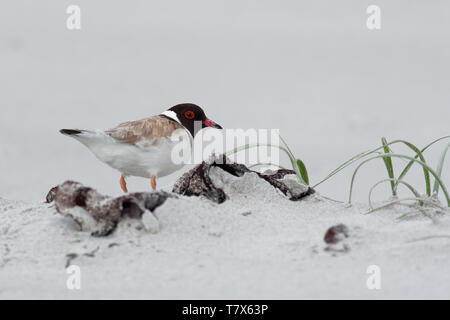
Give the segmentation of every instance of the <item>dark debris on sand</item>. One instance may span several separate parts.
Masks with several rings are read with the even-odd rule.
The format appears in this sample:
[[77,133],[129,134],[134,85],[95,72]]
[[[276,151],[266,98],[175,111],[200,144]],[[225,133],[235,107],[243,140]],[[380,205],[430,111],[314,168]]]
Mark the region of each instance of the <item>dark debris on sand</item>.
[[163,191],[157,192],[153,192],[133,193],[115,198],[103,195],[90,187],[86,187],[79,183],[72,181],[67,181],[62,184],[51,189],[46,198],[48,203],[54,202],[57,212],[72,219],[77,223],[81,230],[84,230],[90,222],[89,216],[95,221],[94,225],[90,225],[89,228],[94,236],[105,236],[114,231],[118,223],[123,217],[140,218],[145,211],[153,212],[158,207],[165,202],[167,198],[175,196]]
[[215,186],[212,181],[210,175],[210,169],[216,167],[220,168],[230,174],[237,177],[241,177],[246,173],[252,172],[257,174],[260,178],[265,180],[275,188],[279,190],[291,200],[296,201],[314,193],[314,189],[307,187],[306,191],[296,195],[286,184],[281,181],[286,175],[295,174],[294,170],[288,170],[284,169],[278,170],[272,173],[266,174],[251,170],[246,165],[231,162],[225,155],[221,155],[208,162],[204,162],[187,172],[177,181],[172,192],[182,195],[191,196],[203,196],[217,203],[222,203],[227,200],[227,196],[223,190]]

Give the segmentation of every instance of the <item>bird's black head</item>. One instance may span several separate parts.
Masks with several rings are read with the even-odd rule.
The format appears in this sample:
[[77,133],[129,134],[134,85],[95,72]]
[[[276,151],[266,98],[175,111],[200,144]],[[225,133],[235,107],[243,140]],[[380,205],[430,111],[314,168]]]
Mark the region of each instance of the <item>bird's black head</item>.
[[198,121],[198,128],[202,128],[211,127],[215,128],[222,129],[222,127],[211,120],[207,117],[202,109],[198,106],[194,104],[188,103],[185,103],[176,105],[169,109],[162,114],[170,117],[175,120],[176,120],[188,130],[191,134],[194,137],[198,130],[195,126],[195,122]]

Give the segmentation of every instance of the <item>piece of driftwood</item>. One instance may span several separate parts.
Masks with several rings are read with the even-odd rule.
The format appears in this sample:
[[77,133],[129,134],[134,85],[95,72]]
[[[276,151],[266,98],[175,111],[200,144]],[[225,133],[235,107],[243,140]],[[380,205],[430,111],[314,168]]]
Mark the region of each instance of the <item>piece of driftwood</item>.
[[212,181],[210,175],[210,168],[217,167],[236,177],[241,177],[246,173],[252,172],[257,174],[260,178],[265,180],[275,188],[279,190],[291,200],[296,201],[314,193],[314,189],[307,186],[301,192],[297,192],[287,184],[282,181],[285,176],[295,174],[294,170],[288,170],[284,169],[275,171],[268,173],[261,173],[250,169],[242,164],[234,163],[224,155],[211,158],[208,162],[204,162],[187,172],[177,181],[172,192],[182,195],[191,196],[203,196],[217,203],[223,203],[228,197],[223,190],[215,186]]
[[81,230],[89,230],[93,236],[105,236],[114,231],[119,221],[124,217],[139,218],[147,211],[153,212],[158,207],[165,202],[167,198],[175,196],[165,192],[153,192],[133,193],[118,197],[114,197],[105,196],[93,189],[73,181],[66,181],[60,185],[51,189],[47,195],[46,199],[48,203],[54,202],[57,212],[74,220]]

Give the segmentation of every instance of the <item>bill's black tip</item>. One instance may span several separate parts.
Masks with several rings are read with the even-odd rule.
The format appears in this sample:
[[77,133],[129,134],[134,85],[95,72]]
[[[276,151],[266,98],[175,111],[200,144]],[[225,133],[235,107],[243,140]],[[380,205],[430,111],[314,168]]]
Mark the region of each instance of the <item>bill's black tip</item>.
[[81,131],[80,130],[68,129],[61,129],[60,132],[61,134],[68,135],[76,135],[81,133]]

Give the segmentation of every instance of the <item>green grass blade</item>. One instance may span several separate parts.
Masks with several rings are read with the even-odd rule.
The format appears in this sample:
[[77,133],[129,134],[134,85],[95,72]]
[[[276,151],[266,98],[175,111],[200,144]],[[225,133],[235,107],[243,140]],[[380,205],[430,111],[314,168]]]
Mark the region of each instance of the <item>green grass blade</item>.
[[[408,147],[413,150],[416,154],[417,155],[413,158],[415,159],[420,158],[420,160],[424,163],[426,163],[425,159],[422,152],[416,146],[409,142],[404,140],[399,140],[397,141],[404,144]],[[430,177],[428,171],[424,168],[423,168],[425,184],[426,186],[426,193],[429,197],[431,194],[431,188]],[[414,162],[410,161],[411,165],[407,164],[408,168],[402,171],[398,178],[398,181],[401,181],[411,166]],[[398,184],[399,183],[395,183],[395,189],[397,188]]]
[[444,136],[437,139],[433,141],[426,146],[420,151],[423,153],[425,151],[430,147],[436,143],[442,140],[450,138],[450,135],[446,135],[448,136]]
[[279,137],[287,150],[293,159],[294,158],[295,158],[294,154],[293,154],[285,140],[283,139],[281,135],[279,135]]
[[307,184],[305,180],[304,180],[299,168],[294,158],[290,158],[292,167],[301,183],[303,184]]
[[[391,157],[385,157],[383,158],[382,158],[387,170],[389,179],[390,180],[392,196],[396,197],[396,191],[394,179],[394,171]],[[385,137],[382,137],[381,141],[383,146],[384,152],[386,154],[392,153],[391,149],[389,148],[388,143]]]
[[412,214],[416,213],[420,213],[419,211],[415,210],[413,211],[407,212],[395,218],[398,220],[404,219],[406,217]]
[[358,154],[354,156],[348,160],[343,163],[331,172],[324,178],[315,184],[313,187],[314,188],[326,181],[333,176],[353,163],[362,158],[375,152],[380,148],[378,148],[374,150],[369,150]]
[[288,152],[288,155],[290,159],[293,169],[296,173],[297,176],[302,183],[306,185],[309,185],[309,180],[307,170],[302,160],[298,159],[296,159],[285,140],[280,136],[280,140],[281,140]]
[[337,200],[323,195],[320,196],[323,198],[329,200],[333,202],[344,204],[344,201]]
[[450,238],[450,235],[431,235],[433,236],[428,236],[411,240],[406,243],[411,243],[421,241],[433,239],[440,238]]
[[270,163],[257,163],[249,166],[249,168],[253,168],[253,167],[266,165],[267,166],[274,166],[279,168],[280,169],[286,169],[285,167],[272,163],[268,162]]
[[[436,143],[442,140],[450,138],[450,135],[448,135],[439,138],[433,141],[420,150],[420,151],[422,154],[430,147]],[[401,180],[406,174],[414,163],[413,161],[410,161],[404,169],[399,176],[399,180]],[[419,154],[415,154],[417,155],[413,158],[417,159],[419,156]],[[431,190],[427,190],[427,191],[431,192]],[[429,195],[431,194],[426,193]]]
[[309,185],[309,179],[307,170],[305,165],[302,160],[298,159],[297,158],[296,163],[299,169],[300,175],[301,173],[302,178],[306,184],[307,185]]
[[[447,152],[450,146],[450,143],[448,143],[442,153],[438,163],[437,169],[436,171],[439,177],[440,178],[442,174],[442,171]],[[439,184],[437,180],[435,180],[434,188],[433,189],[433,193],[435,193],[437,194],[439,190]]]

